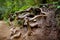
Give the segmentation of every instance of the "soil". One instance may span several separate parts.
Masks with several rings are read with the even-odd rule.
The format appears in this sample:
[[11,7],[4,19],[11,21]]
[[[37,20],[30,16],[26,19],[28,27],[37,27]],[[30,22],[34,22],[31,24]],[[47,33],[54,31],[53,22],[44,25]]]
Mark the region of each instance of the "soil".
[[0,40],[7,40],[7,36],[8,37],[10,33],[8,32],[10,32],[8,26],[5,21],[0,21]]

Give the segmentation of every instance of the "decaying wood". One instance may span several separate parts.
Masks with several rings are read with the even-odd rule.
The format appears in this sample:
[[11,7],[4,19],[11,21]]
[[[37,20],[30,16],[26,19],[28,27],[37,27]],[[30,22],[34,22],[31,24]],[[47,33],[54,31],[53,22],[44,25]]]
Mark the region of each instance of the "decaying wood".
[[29,15],[31,14],[29,13],[28,13],[24,15],[19,15],[18,17],[19,19],[23,19]]
[[29,21],[31,21],[37,18],[46,17],[46,15],[37,15],[34,17],[29,19]]
[[20,29],[14,27],[10,29],[11,33],[10,34],[10,39],[12,40],[13,39],[21,36],[21,32],[19,31]]
[[[34,15],[34,17],[28,17],[28,15],[31,15],[30,12],[28,12],[25,14],[20,15],[16,16],[20,19],[19,20],[21,19],[24,20],[24,24],[28,27],[22,27],[21,31],[23,28],[23,32],[19,32],[15,33],[17,31],[13,31],[14,33],[13,37],[12,35],[11,38],[12,39],[13,39],[18,36],[21,36],[20,38],[22,39],[20,40],[58,40],[57,33],[58,35],[58,32],[56,24],[55,16],[55,12],[52,8],[52,10],[50,10],[47,8],[46,12],[45,10],[44,12],[42,8],[38,8],[41,10],[41,13],[38,15]],[[37,26],[37,28],[34,27]],[[29,8],[29,10],[30,10],[30,9]],[[28,30],[25,30],[26,29]]]

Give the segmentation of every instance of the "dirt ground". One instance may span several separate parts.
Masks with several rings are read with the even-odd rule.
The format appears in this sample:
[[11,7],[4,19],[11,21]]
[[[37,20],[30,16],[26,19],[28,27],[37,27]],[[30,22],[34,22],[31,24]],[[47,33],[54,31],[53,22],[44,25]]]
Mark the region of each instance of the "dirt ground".
[[7,40],[7,38],[9,35],[9,30],[8,26],[5,21],[0,21],[0,40]]

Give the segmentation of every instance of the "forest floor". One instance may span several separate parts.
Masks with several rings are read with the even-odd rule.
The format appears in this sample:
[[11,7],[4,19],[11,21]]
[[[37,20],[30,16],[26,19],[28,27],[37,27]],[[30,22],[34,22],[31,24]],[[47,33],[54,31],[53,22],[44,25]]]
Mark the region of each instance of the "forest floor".
[[8,26],[5,21],[0,21],[0,40],[6,40],[9,35],[9,30]]
[[[42,40],[46,40],[44,39],[49,40],[50,40],[57,39],[57,31],[55,29],[55,31],[51,29],[46,29],[46,30],[42,28],[37,28],[32,30],[32,35],[34,36],[30,36],[25,39],[30,40],[40,40],[41,37]],[[5,40],[9,39],[10,32],[10,28],[8,26],[5,21],[0,21],[0,40]],[[22,32],[24,34],[22,35],[26,34],[26,32],[24,28]],[[20,38],[18,39],[13,39],[16,40],[20,40]],[[20,30],[20,32],[21,32],[21,31]],[[47,35],[49,36],[46,36]],[[55,36],[55,37],[54,38],[54,36]],[[52,37],[53,38],[51,38],[51,37]],[[49,39],[49,38],[50,38],[50,39]]]

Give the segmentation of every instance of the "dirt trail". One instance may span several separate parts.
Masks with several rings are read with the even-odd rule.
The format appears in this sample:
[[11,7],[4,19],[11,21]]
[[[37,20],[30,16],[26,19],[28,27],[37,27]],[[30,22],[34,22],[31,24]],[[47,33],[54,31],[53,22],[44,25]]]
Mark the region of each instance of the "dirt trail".
[[8,26],[5,21],[0,21],[0,40],[7,40],[7,38],[9,35],[9,30]]

